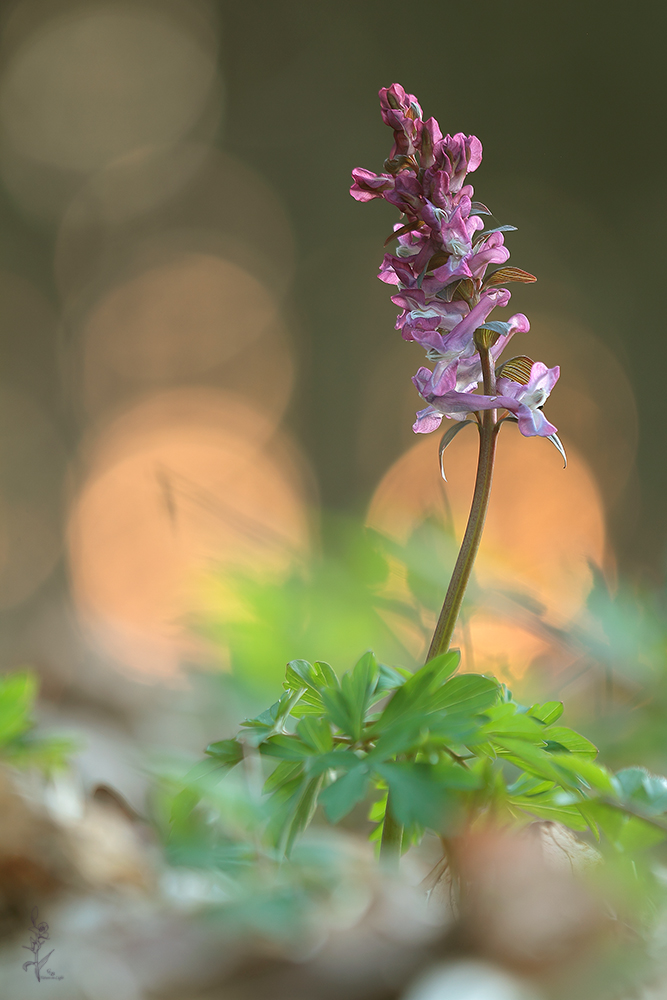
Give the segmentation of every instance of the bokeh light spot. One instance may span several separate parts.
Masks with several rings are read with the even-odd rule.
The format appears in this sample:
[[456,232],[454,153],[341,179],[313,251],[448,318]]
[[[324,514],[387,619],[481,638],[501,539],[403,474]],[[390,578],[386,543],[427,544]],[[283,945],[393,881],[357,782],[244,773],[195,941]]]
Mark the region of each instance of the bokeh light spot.
[[214,53],[205,49],[194,36],[155,8],[136,3],[130,8],[101,4],[90,5],[42,24],[13,54],[0,82],[0,119],[9,142],[23,155],[61,168],[89,171],[145,144],[175,143],[184,136],[199,114],[216,77]]
[[256,279],[233,263],[214,256],[193,254],[172,263],[150,269],[112,290],[94,309],[84,331],[88,351],[126,377],[137,381],[187,379],[229,359],[259,338],[276,318],[276,302]]
[[69,552],[73,589],[82,620],[98,644],[121,665],[147,676],[173,676],[184,657],[201,658],[202,653],[192,636],[189,617],[194,613],[203,574],[214,565],[278,574],[309,544],[309,526],[300,460],[285,438],[273,434],[273,424],[239,399],[220,392],[193,389],[160,395],[120,416],[88,449],[90,471],[72,506],[69,534]]

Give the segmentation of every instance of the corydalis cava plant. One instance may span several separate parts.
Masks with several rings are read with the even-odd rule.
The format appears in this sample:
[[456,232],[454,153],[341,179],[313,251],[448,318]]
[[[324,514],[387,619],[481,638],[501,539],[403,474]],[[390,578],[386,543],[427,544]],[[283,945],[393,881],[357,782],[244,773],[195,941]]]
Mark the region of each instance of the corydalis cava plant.
[[394,143],[381,175],[359,167],[353,171],[352,197],[362,202],[382,198],[399,209],[403,216],[386,242],[397,241],[396,253],[386,253],[378,277],[398,290],[391,300],[401,309],[396,324],[404,339],[420,344],[435,368],[420,367],[412,381],[428,406],[418,412],[413,431],[424,434],[439,428],[444,416],[459,423],[443,435],[439,456],[470,415],[478,428],[480,441],[478,468],[470,516],[457,562],[429,651],[429,659],[449,647],[481,537],[489,501],[498,431],[507,420],[516,421],[523,435],[548,437],[565,456],[556,430],[541,410],[559,376],[559,367],[549,368],[522,355],[496,367],[501,354],[516,332],[529,332],[529,320],[520,312],[503,321],[489,319],[494,309],[508,305],[512,293],[502,285],[510,281],[533,282],[534,276],[518,268],[503,266],[487,275],[490,264],[505,264],[509,256],[503,234],[514,226],[484,227],[483,217],[491,214],[487,206],[473,200],[474,190],[465,180],[482,162],[482,147],[478,138],[461,134],[443,136],[435,118],[424,121],[420,103],[397,83],[379,92],[383,121],[393,129]]
[[527,317],[517,313],[506,321],[488,320],[493,308],[508,305],[507,280],[533,281],[525,271],[502,266],[488,276],[488,266],[507,262],[502,227],[484,231],[481,217],[489,210],[472,199],[473,190],[464,180],[481,162],[481,145],[475,137],[443,136],[434,118],[424,122],[417,100],[395,84],[379,92],[383,118],[394,130],[394,144],[383,175],[355,169],[352,193],[360,202],[382,197],[404,213],[394,232],[398,250],[385,256],[379,276],[397,290],[392,300],[402,309],[397,324],[405,339],[422,344],[435,368],[421,368],[413,380],[428,406],[417,415],[416,432],[434,431],[444,416],[454,421],[440,448],[467,422],[479,429],[480,449],[477,477],[468,525],[425,665],[414,673],[379,663],[370,651],[341,679],[327,663],[295,659],[288,664],[282,697],[263,714],[244,723],[237,737],[211,744],[178,808],[206,796],[206,782],[241,764],[255,776],[257,758],[275,765],[264,783],[262,830],[240,846],[230,842],[228,833],[211,845],[212,856],[250,865],[287,857],[320,803],[329,821],[338,822],[367,797],[372,799],[373,838],[381,841],[381,856],[395,864],[403,850],[430,828],[451,848],[468,831],[488,824],[516,827],[536,819],[560,821],[575,831],[587,829],[622,854],[644,849],[666,837],[667,781],[634,768],[613,775],[596,761],[597,750],[587,739],[558,723],[563,710],[560,701],[521,707],[495,678],[477,674],[457,674],[459,655],[449,644],[481,536],[489,496],[498,430],[510,418],[524,435],[548,437],[561,446],[541,408],[558,378],[558,371],[520,355],[495,370],[501,352],[515,333],[529,331]]

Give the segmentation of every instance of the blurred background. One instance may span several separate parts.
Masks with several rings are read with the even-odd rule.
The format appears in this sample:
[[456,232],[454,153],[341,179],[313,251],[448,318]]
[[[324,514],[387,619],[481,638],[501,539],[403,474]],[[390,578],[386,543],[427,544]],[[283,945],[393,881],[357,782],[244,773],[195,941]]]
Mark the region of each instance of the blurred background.
[[[314,4],[289,0],[0,0],[0,673],[28,666],[41,680],[40,729],[75,735],[74,770],[45,792],[54,820],[39,820],[0,782],[0,923],[22,931],[33,901],[48,890],[87,886],[76,907],[58,909],[59,948],[73,971],[57,996],[122,1000],[148,996],[118,953],[146,954],[146,983],[161,971],[165,997],[222,959],[219,929],[196,929],[167,909],[221,900],[189,872],[172,870],[148,909],[156,845],[127,824],[146,814],[146,794],[157,768],[178,802],[179,781],[209,742],[231,735],[240,718],[276,699],[288,658],[326,659],[343,672],[370,646],[384,662],[413,669],[424,655],[467,516],[475,468],[475,436],[460,435],[446,453],[447,483],[439,475],[437,434],[417,439],[410,429],[420,401],[409,378],[422,362],[421,350],[399,338],[388,290],[375,276],[396,214],[386,204],[359,205],[348,194],[352,167],[380,170],[392,140],[379,115],[377,89],[399,81],[447,131],[477,134],[485,157],[473,179],[477,195],[510,233],[511,263],[538,276],[538,284],[514,287],[510,310],[526,312],[533,328],[514,348],[563,372],[547,408],[569,455],[567,471],[549,443],[503,428],[487,533],[456,637],[466,670],[494,672],[523,699],[565,699],[567,724],[583,728],[611,767],[639,764],[667,772],[666,424],[663,415],[667,343],[662,327],[664,188],[665,6],[655,3],[416,2]],[[341,995],[366,997],[360,951],[390,965],[409,925],[432,926],[395,898],[393,914],[360,938],[354,924],[381,891],[351,846],[343,891],[319,854],[295,896],[330,878],[327,917],[352,930],[322,977],[347,974]],[[252,825],[243,795],[232,785],[220,793],[219,812],[243,840]],[[29,995],[16,951],[0,961],[11,1000]],[[446,996],[527,997],[500,981],[477,993],[450,981]],[[283,910],[266,910],[254,885],[257,921],[280,931]],[[539,898],[514,937],[529,942],[536,912],[545,913]],[[58,861],[63,829],[75,844],[69,869]],[[284,995],[261,979],[244,996]],[[119,797],[122,817],[101,812],[107,794]],[[140,894],[119,903],[109,893],[120,885]]]
[[[517,350],[562,369],[562,378],[547,408],[569,454],[567,472],[549,444],[504,429],[489,521],[473,592],[458,636],[466,669],[492,670],[530,694],[573,696],[595,720],[643,702],[646,683],[662,684],[662,592],[667,526],[663,368],[667,351],[661,325],[664,110],[664,9],[658,4],[558,4],[346,3],[184,1],[3,0],[0,31],[0,661],[5,671],[27,663],[43,677],[44,718],[67,721],[101,743],[95,769],[108,768],[108,740],[131,733],[142,745],[200,747],[232,725],[246,698],[276,694],[287,657],[321,657],[346,670],[370,644],[389,662],[413,667],[423,653],[467,512],[474,472],[475,442],[462,434],[447,452],[448,485],[438,476],[438,435],[416,440],[410,428],[419,400],[410,380],[421,352],[394,332],[395,309],[376,273],[395,214],[385,204],[358,205],[347,194],[353,166],[380,170],[392,137],[379,118],[377,89],[398,80],[451,132],[477,133],[486,151],[474,185],[499,222],[519,227],[508,238],[513,263],[538,275],[537,285],[514,287],[511,309],[527,313],[533,328]],[[242,684],[241,702],[211,679],[233,669]]]

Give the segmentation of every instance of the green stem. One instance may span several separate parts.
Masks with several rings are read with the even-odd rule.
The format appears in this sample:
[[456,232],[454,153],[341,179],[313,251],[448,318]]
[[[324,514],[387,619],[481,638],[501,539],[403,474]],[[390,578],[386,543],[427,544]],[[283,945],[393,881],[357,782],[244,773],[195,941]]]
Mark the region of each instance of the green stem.
[[403,836],[403,827],[393,816],[390,805],[391,794],[389,792],[385,813],[380,851],[380,860],[390,872],[398,872]]
[[[482,536],[490,497],[498,427],[495,410],[486,410],[482,415],[480,430],[480,444],[476,478],[471,508],[463,540],[427,656],[427,661],[448,650],[456,624]],[[488,349],[480,346],[479,350],[484,380],[484,393],[491,396],[496,392],[494,365]]]

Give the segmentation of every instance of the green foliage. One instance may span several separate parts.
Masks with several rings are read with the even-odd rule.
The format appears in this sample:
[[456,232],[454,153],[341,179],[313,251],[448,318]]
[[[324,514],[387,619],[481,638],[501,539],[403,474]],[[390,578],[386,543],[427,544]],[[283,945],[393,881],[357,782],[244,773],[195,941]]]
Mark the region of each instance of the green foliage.
[[597,750],[589,740],[560,723],[563,704],[553,701],[528,707],[518,704],[504,685],[483,674],[458,674],[459,652],[451,651],[433,659],[413,674],[381,664],[369,651],[340,680],[328,663],[294,660],[288,664],[282,697],[264,713],[243,723],[237,738],[209,745],[210,766],[218,778],[237,765],[252,758],[264,771],[262,835],[280,856],[288,856],[320,805],[329,822],[338,823],[363,801],[373,802],[370,817],[375,826],[370,838],[380,840],[386,809],[405,829],[404,848],[419,840],[426,829],[448,837],[488,823],[516,828],[537,819],[556,820],[579,832],[587,829],[617,852],[641,852],[667,836],[667,781],[636,767],[613,775],[596,761]]
[[37,683],[35,677],[27,671],[21,671],[0,677],[0,761],[18,767],[34,766],[47,771],[63,766],[69,754],[73,753],[74,747],[69,740],[61,738],[41,738],[33,735],[34,724],[32,713],[37,693]]
[[[163,837],[168,860],[174,868],[187,868],[189,884],[195,875],[202,898],[209,903],[209,914],[224,922],[226,935],[242,935],[255,931],[270,939],[293,940],[311,931],[321,906],[329,910],[359,891],[358,880],[365,877],[355,852],[350,853],[341,839],[324,836],[308,836],[291,846],[312,806],[312,792],[292,783],[293,774],[299,767],[298,762],[281,761],[267,781],[267,793],[273,776],[277,795],[261,794],[250,777],[255,762],[247,750],[242,766],[228,775],[228,765],[187,768],[182,762],[161,760],[156,766],[151,803],[152,819]],[[288,845],[291,849],[289,859],[284,856]],[[276,845],[284,839],[283,849]],[[296,792],[299,802],[292,801]]]
[[[352,665],[369,645],[379,650],[385,659],[410,661],[410,655],[387,616],[399,619],[427,633],[414,602],[389,598],[383,592],[389,571],[389,561],[394,554],[388,541],[350,520],[328,514],[323,517],[321,549],[293,567],[286,577],[278,579],[256,578],[248,571],[239,571],[231,579],[227,570],[224,580],[233,593],[233,601],[228,600],[227,590],[210,613],[199,622],[199,628],[213,643],[225,651],[237,682],[253,695],[265,697],[266,690],[281,682],[285,663],[296,655],[312,660],[321,655],[344,668]],[[438,588],[443,588],[443,571],[438,575]]]

